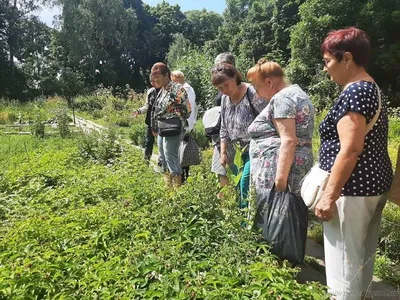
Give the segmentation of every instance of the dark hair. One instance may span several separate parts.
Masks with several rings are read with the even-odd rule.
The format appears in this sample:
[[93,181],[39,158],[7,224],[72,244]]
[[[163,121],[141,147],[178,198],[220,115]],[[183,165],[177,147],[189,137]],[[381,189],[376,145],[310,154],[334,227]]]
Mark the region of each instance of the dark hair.
[[367,34],[363,30],[353,27],[347,28],[329,32],[327,36],[323,42],[320,49],[322,56],[324,53],[328,53],[332,55],[340,62],[343,58],[345,52],[348,52],[352,54],[355,63],[360,66],[366,67],[368,63],[371,46],[370,45],[370,40]]
[[156,62],[151,69],[151,75],[155,72],[159,72],[164,76],[168,74],[169,79],[171,77],[171,73],[168,67],[165,63],[161,62]]
[[233,65],[225,63],[221,63],[216,65],[212,68],[211,74],[212,73],[211,79],[214,86],[219,85],[226,81],[226,77],[231,78],[236,78],[236,84],[239,85],[242,83],[242,77],[240,73]]

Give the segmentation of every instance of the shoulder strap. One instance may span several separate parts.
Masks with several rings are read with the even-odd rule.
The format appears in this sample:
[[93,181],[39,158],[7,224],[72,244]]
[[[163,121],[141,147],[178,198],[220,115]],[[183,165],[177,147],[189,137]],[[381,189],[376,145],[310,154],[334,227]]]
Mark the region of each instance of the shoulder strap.
[[249,87],[247,87],[246,94],[246,96],[248,100],[249,104],[253,114],[253,117],[254,119],[258,116],[259,112],[255,109],[251,100],[249,91]]
[[371,121],[367,126],[365,135],[367,135],[372,128],[375,124],[378,119],[382,108],[381,101],[381,95],[380,90],[377,84],[375,83],[377,89],[378,95],[378,108],[376,113],[374,117]]

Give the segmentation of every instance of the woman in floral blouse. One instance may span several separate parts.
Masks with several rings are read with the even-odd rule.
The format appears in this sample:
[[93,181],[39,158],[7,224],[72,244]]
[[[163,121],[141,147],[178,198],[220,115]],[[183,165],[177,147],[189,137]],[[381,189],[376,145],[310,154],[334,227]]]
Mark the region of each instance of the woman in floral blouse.
[[158,133],[158,121],[164,119],[169,119],[178,117],[181,121],[181,134],[176,136],[162,137],[159,134],[158,139],[159,156],[162,166],[165,172],[165,178],[168,185],[172,183],[176,186],[181,186],[181,176],[182,172],[179,157],[179,146],[184,134],[184,125],[191,112],[190,104],[187,93],[181,84],[171,81],[169,68],[163,63],[156,63],[151,70],[151,75],[155,81],[161,88],[153,108],[151,120],[151,125],[154,136]]
[[[267,106],[258,116],[249,127],[248,131],[251,137],[250,148],[251,172],[252,183],[256,186],[257,206],[268,197],[275,183],[275,190],[284,191],[289,187],[293,193],[300,195],[300,182],[313,165],[312,142],[314,115],[314,108],[307,94],[297,85],[288,85],[284,80],[284,73],[281,67],[276,62],[269,62],[262,59],[248,71],[247,77],[252,83],[258,94],[269,102]],[[256,214],[255,225],[259,228],[263,227],[263,217]]]

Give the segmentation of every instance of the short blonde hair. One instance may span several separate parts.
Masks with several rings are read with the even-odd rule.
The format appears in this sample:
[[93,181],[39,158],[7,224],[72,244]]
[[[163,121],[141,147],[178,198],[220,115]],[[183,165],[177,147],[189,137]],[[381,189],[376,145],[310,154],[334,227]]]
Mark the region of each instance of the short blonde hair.
[[254,66],[248,70],[247,74],[247,78],[251,81],[255,78],[257,77],[263,80],[267,78],[268,77],[275,77],[283,79],[284,77],[284,72],[280,65],[277,63],[272,61],[268,61],[264,59],[260,59],[255,66]]
[[176,70],[171,72],[171,76],[172,78],[176,78],[179,82],[183,84],[185,82],[185,78],[183,72],[179,71],[181,70]]

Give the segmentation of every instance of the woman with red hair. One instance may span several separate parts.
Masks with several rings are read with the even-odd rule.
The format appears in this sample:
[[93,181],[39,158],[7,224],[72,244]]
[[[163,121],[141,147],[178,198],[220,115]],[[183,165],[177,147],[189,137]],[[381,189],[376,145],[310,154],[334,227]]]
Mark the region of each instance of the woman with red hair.
[[373,79],[366,70],[370,49],[369,37],[363,30],[352,27],[330,32],[321,46],[321,53],[323,57],[324,69],[330,76],[332,81],[343,87],[342,92],[320,125],[319,129],[321,141],[319,160],[320,168],[330,173],[326,189],[315,210],[316,216],[323,221],[327,284],[331,294],[336,295],[336,299],[365,299],[372,282],[374,258],[377,245],[381,215],[386,202],[386,194],[392,180],[392,167],[387,150],[388,134],[388,121],[386,105],[381,99],[379,88]]

